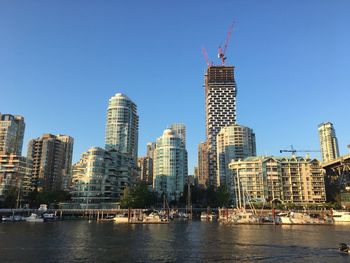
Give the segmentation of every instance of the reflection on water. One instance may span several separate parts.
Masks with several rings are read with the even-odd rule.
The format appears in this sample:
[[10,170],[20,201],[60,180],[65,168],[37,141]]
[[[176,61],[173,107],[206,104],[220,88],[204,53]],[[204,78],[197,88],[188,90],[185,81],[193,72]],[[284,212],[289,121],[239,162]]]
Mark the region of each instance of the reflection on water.
[[350,256],[339,254],[336,249],[339,242],[350,242],[350,225],[322,226],[311,226],[237,225],[229,226],[216,223],[195,221],[187,223],[186,222],[172,223],[168,225],[126,225],[109,222],[65,221],[60,222],[29,224],[31,223],[0,223],[0,262],[230,262],[234,261],[239,262],[350,262]]

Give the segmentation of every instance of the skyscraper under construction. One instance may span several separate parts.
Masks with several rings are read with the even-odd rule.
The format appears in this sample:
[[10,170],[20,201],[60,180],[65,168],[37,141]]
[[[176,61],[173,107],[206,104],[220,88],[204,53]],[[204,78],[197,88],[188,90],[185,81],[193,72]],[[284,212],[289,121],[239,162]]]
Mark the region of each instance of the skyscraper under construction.
[[217,165],[216,142],[217,135],[223,127],[234,125],[236,122],[236,85],[234,77],[234,66],[224,66],[226,65],[217,66],[209,65],[205,77],[205,89],[206,111],[206,133],[209,167],[208,182],[209,180],[209,186],[217,187]]

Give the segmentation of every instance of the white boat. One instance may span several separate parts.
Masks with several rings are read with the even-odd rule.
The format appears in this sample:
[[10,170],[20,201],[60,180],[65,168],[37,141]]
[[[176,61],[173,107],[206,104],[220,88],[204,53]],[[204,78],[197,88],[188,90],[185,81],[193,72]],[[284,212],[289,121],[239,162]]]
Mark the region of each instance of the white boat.
[[345,212],[333,210],[333,215],[332,215],[334,223],[346,222],[350,222],[350,212]]
[[243,210],[244,211],[239,211],[232,215],[230,219],[228,220],[236,224],[254,224],[259,223],[259,219],[254,213]]
[[200,217],[202,221],[212,221],[217,219],[217,216],[214,214],[210,214],[212,213],[208,214],[207,212],[202,212],[201,215],[201,217]]
[[57,216],[53,213],[44,213],[43,216],[44,221],[51,221],[58,220],[59,217]]
[[40,207],[38,209],[39,212],[46,212],[48,209],[46,204],[40,204]]
[[5,217],[7,216],[2,216],[2,221],[5,222],[15,222],[22,221],[25,219],[22,216],[18,215],[13,215],[15,216],[11,216]]
[[312,224],[319,223],[318,221],[312,218],[307,214],[305,213],[292,212],[288,213],[281,213],[277,215],[279,219],[279,223],[284,224],[290,225],[293,224]]
[[32,213],[29,217],[24,217],[24,220],[28,222],[44,222],[44,219],[36,214]]
[[117,214],[113,219],[114,222],[117,223],[129,223],[129,219],[127,214]]
[[149,215],[145,215],[143,218],[143,222],[150,223],[157,223],[162,221],[161,217],[160,217],[159,213],[155,212],[150,213]]

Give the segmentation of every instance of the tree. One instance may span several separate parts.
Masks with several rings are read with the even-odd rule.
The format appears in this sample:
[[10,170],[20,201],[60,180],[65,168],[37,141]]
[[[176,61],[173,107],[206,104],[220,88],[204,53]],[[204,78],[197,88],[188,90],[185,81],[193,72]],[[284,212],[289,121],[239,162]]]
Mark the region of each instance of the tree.
[[225,186],[221,186],[217,189],[216,194],[216,207],[227,207],[229,206],[230,198],[230,194],[226,187]]
[[148,186],[143,181],[135,186],[131,187],[127,187],[124,189],[123,196],[121,200],[121,207],[126,208],[132,207],[133,208],[144,208],[149,207],[154,204],[155,200],[155,195],[154,197],[153,193],[148,190]]

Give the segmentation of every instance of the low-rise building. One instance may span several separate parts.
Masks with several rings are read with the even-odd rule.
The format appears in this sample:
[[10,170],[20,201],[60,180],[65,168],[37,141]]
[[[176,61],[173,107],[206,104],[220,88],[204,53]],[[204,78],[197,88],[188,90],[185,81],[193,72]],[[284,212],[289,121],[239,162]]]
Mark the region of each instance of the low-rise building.
[[112,203],[116,203],[122,198],[124,189],[130,184],[131,173],[133,172],[133,160],[115,149],[107,150],[98,147],[94,147],[82,154],[81,159],[73,166],[72,187],[71,193],[73,202],[77,208],[100,208],[113,206]]
[[293,156],[288,158],[286,157],[269,157],[249,157],[243,160],[232,161],[229,166],[233,174],[233,179],[231,191],[233,191],[233,202],[239,207],[244,200],[266,200],[270,201],[276,199],[286,203],[296,203],[300,204],[309,203],[321,203],[326,202],[324,178],[322,168],[320,162],[314,159]]

